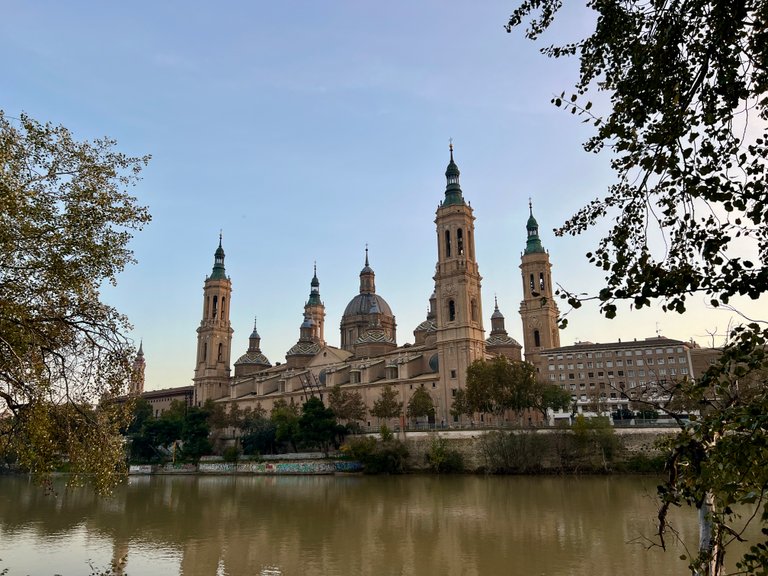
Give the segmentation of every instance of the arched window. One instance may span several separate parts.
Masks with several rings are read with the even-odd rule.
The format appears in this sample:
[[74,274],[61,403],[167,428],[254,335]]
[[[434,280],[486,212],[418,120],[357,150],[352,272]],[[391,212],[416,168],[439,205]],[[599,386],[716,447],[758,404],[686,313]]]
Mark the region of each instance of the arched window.
[[545,287],[545,283],[544,276],[543,272],[539,272],[539,284],[540,292],[544,293]]
[[459,255],[463,255],[464,253],[464,246],[463,231],[460,227],[457,231],[457,254]]
[[535,284],[534,275],[530,273],[529,286],[531,292],[532,294],[535,289]]
[[455,320],[456,312],[455,304],[454,300],[449,300],[448,305],[448,311],[449,321],[453,321]]
[[536,347],[540,347],[541,345],[540,334],[539,330],[534,330],[534,346]]
[[202,361],[203,363],[207,362],[207,343],[204,343],[203,346]]
[[451,257],[451,242],[450,231],[446,229],[445,234],[445,245],[446,257]]
[[217,361],[221,362],[222,361],[223,351],[223,344],[219,342],[218,346]]
[[478,314],[477,313],[477,303],[475,299],[471,300],[471,320],[476,322]]
[[218,309],[218,297],[219,296],[215,295],[213,297],[213,301],[212,318],[216,320]]
[[221,302],[221,317],[224,318],[226,317],[226,310],[225,306],[226,302],[226,297],[222,297]]

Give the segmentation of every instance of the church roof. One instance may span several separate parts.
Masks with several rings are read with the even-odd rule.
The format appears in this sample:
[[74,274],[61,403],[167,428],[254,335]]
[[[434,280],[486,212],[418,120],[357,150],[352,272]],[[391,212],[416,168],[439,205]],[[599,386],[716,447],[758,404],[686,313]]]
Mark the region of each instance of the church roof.
[[286,354],[286,356],[301,355],[314,355],[320,352],[322,345],[317,342],[300,341],[292,347]]
[[356,340],[356,344],[381,343],[394,344],[395,342],[387,333],[386,331],[380,328],[370,328]]

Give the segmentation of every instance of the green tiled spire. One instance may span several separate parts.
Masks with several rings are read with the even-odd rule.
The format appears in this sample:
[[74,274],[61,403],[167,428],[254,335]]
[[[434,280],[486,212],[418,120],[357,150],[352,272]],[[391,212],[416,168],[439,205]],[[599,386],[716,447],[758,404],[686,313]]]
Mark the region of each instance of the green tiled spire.
[[450,154],[450,160],[445,173],[447,181],[445,196],[445,200],[443,201],[443,205],[461,205],[465,204],[460,186],[459,180],[460,172],[453,158],[453,146],[451,141],[449,146]]
[[529,198],[529,211],[530,215],[526,225],[527,231],[527,242],[524,254],[540,253],[544,253],[545,251],[541,243],[538,233],[538,224],[532,213],[532,204]]
[[222,247],[222,235],[220,232],[219,244],[215,254],[214,264],[212,273],[208,279],[217,280],[226,279],[226,276],[224,264],[225,253]]
[[319,288],[320,283],[316,272],[316,262],[314,268],[314,273],[313,277],[311,281],[311,291],[307,305],[321,305],[322,303],[320,299]]

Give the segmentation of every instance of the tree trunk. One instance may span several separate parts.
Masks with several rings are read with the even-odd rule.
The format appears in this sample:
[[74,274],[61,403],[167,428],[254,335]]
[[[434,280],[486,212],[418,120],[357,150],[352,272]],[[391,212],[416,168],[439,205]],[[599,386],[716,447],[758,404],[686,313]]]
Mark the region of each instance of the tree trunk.
[[699,527],[699,565],[696,572],[696,576],[722,576],[724,551],[722,545],[722,533],[719,527],[712,522],[711,515],[715,512],[714,497],[711,492],[707,492],[705,499],[698,511]]

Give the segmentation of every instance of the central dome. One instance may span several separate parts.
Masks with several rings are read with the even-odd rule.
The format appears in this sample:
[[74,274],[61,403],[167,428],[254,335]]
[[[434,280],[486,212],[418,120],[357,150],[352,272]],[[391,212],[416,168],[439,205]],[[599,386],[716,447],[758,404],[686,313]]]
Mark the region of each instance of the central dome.
[[359,338],[365,335],[368,330],[373,327],[381,328],[386,334],[388,340],[392,345],[396,345],[396,327],[395,318],[389,305],[384,298],[377,294],[375,288],[375,274],[369,263],[367,246],[366,249],[365,264],[360,273],[360,293],[353,297],[345,309],[341,321],[341,348],[354,353]]
[[383,297],[374,293],[360,293],[351,300],[345,309],[343,316],[368,315],[375,301],[379,309],[380,313],[386,316],[391,316],[393,315],[390,307]]

